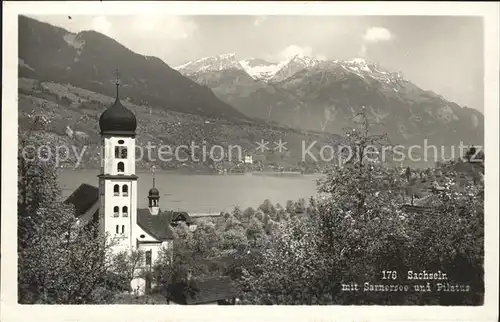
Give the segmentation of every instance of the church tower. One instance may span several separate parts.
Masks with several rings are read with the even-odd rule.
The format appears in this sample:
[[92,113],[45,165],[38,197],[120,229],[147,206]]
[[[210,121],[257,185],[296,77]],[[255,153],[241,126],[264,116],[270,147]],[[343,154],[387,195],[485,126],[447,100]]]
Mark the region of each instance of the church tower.
[[153,181],[153,187],[149,190],[148,197],[149,202],[148,203],[149,210],[151,215],[158,215],[159,211],[159,198],[160,198],[158,189],[155,186],[155,176],[154,165],[152,169]]
[[99,192],[100,206],[99,211],[100,227],[101,233],[107,233],[112,243],[114,253],[134,247],[132,231],[137,220],[137,177],[135,173],[135,141],[137,122],[135,115],[121,104],[119,96],[119,89],[120,85],[117,74],[116,87],[116,99],[113,105],[101,114],[99,121],[101,140],[101,171],[99,176]]

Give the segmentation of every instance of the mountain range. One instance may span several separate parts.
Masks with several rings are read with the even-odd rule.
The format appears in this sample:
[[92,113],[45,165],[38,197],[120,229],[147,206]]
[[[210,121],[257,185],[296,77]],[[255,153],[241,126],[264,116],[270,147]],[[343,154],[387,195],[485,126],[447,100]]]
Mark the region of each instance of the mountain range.
[[[121,84],[120,95],[123,105],[134,112],[138,120],[136,147],[167,145],[174,148],[193,143],[198,146],[195,156],[199,160],[205,159],[200,155],[201,145],[206,143],[207,151],[213,146],[226,147],[239,146],[244,154],[259,155],[256,142],[286,140],[289,153],[278,154],[271,148],[266,153],[269,160],[279,159],[283,166],[296,167],[301,158],[301,142],[317,141],[324,144],[332,142],[337,137],[293,128],[276,123],[249,118],[215,96],[212,90],[189,79],[157,58],[136,54],[112,39],[97,32],[85,31],[75,34],[61,28],[26,17],[19,16],[18,91],[18,120],[20,133],[34,126],[34,120],[42,116],[43,126],[36,129],[49,142],[58,146],[86,148],[80,168],[100,168],[100,140],[98,122],[100,114],[115,102],[115,68],[119,68]],[[181,151],[181,157],[188,161],[176,160],[163,161],[153,154],[154,161],[145,156],[137,162],[138,169],[150,169],[152,164],[163,169],[185,169],[189,171],[212,171],[223,166],[227,171],[237,163],[211,162],[210,158],[202,162],[192,159]],[[71,153],[62,166],[75,167],[75,158]],[[317,155],[320,143],[311,150]],[[310,171],[317,171],[316,165],[311,165]]]
[[[278,122],[297,128],[335,133],[339,134],[344,128],[352,126],[354,116],[361,111],[366,112],[377,130],[387,133],[394,142],[400,144],[422,144],[424,139],[435,144],[457,144],[461,141],[467,144],[479,144],[483,143],[484,127],[484,116],[475,109],[460,106],[431,91],[423,89],[403,77],[402,73],[388,70],[375,63],[362,59],[342,60],[321,60],[301,55],[297,55],[287,60],[279,62],[270,62],[260,58],[237,59],[235,52],[211,57],[200,58],[176,67],[179,72],[199,84],[207,86],[212,89],[216,96],[249,117]],[[431,70],[428,77],[432,77]]]
[[116,77],[116,69],[120,72],[121,90],[122,95],[132,103],[159,107],[169,110],[208,116],[245,119],[246,117],[228,104],[220,101],[208,87],[201,86],[185,77],[158,58],[135,53],[113,39],[94,31],[83,31],[76,34],[60,28],[23,16],[19,16],[19,77],[51,81],[63,84],[67,83],[110,96],[114,95],[114,84]]
[[345,60],[324,60],[298,55],[282,62],[271,62],[261,58],[238,59],[234,53],[201,58],[173,68],[158,58],[135,53],[111,38],[94,31],[71,32],[24,16],[19,16],[19,114],[21,128],[33,111],[40,111],[51,120],[50,135],[67,141],[69,133],[77,133],[73,137],[88,137],[93,145],[99,142],[97,124],[98,115],[112,102],[115,91],[115,70],[119,68],[123,103],[133,109],[139,119],[138,140],[143,143],[154,139],[171,144],[186,144],[186,142],[208,140],[212,144],[240,144],[249,152],[255,152],[255,142],[261,139],[272,141],[284,138],[297,150],[299,159],[301,142],[312,138],[316,140],[337,141],[344,128],[352,126],[355,114],[363,110],[376,125],[374,131],[387,133],[394,144],[422,144],[422,139],[428,139],[430,143],[447,145],[460,143],[480,145],[483,141],[484,129],[484,116],[476,110],[458,105],[430,91],[424,90],[404,78],[401,73],[387,70],[377,64],[360,59]]

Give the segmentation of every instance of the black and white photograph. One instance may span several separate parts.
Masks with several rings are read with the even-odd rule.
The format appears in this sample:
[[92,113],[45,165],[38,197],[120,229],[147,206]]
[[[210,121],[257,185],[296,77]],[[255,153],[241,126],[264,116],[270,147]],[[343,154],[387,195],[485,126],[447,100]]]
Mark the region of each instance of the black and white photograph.
[[[50,320],[59,320],[57,307],[81,321],[97,306],[117,310],[113,320],[141,319],[137,312],[156,312],[175,320],[184,316],[171,313],[184,307],[199,320],[221,320],[223,312],[234,312],[231,319],[269,320],[281,314],[252,315],[271,306],[281,310],[308,309],[326,312],[322,320],[338,319],[334,311],[348,307],[351,320],[367,310],[364,319],[430,320],[434,309],[445,319],[498,320],[498,37],[499,3],[436,3],[436,11],[424,13],[434,5],[422,3],[413,11],[393,2],[395,13],[382,11],[392,3],[372,3],[347,10],[348,3],[268,3],[208,2],[204,3],[128,2],[42,2],[4,4],[9,20],[4,23],[4,60],[8,35],[10,55],[3,65],[3,91],[13,99],[2,103],[2,307],[8,307],[4,321],[19,320],[26,308],[36,307]],[[398,316],[387,313],[396,308],[414,310]],[[313,314],[286,319],[313,320]],[[25,318],[35,321],[42,315]]]

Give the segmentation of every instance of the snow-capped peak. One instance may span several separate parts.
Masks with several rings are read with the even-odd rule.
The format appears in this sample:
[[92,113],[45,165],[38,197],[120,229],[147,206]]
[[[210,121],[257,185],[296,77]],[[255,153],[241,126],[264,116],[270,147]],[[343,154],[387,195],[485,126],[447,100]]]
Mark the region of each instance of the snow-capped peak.
[[[271,80],[279,73],[286,75],[293,73],[297,70],[316,66],[320,61],[317,59],[301,54],[296,54],[290,58],[279,62],[270,62],[260,59],[256,59],[254,58],[246,60],[240,60],[240,63],[249,75],[255,79],[266,80]],[[277,77],[280,78],[285,77],[282,75]]]
[[222,59],[228,59],[235,58],[236,54],[237,53],[232,52],[231,53],[227,53],[219,55],[218,57],[220,57]]
[[362,58],[354,58],[350,60],[328,60],[315,58],[301,54],[297,54],[288,59],[278,62],[270,62],[261,58],[236,59],[236,53],[232,52],[213,56],[200,58],[176,67],[177,70],[185,75],[192,75],[205,72],[215,72],[227,70],[242,70],[255,80],[260,80],[274,82],[278,82],[288,78],[300,71],[306,69],[326,69],[335,68],[339,66],[347,72],[355,74],[362,78],[369,77],[374,78],[389,83],[393,81],[403,79],[403,77],[400,73],[392,72],[382,69],[375,63],[369,62]]
[[359,70],[366,72],[372,72],[372,69],[369,67],[373,64],[368,63],[365,59],[359,58],[353,58],[355,59],[343,61],[343,63],[351,67],[348,68]]
[[322,62],[321,60],[300,54],[293,55],[293,57],[286,61],[282,62],[280,68],[276,72],[272,78],[272,82],[278,82],[287,78],[304,69],[307,69],[316,66]]
[[297,62],[303,65],[305,66],[303,67],[311,67],[317,65],[320,61],[319,59],[313,58],[309,56],[306,56],[302,54],[297,54],[291,58],[288,62]]
[[358,64],[362,65],[366,65],[367,63],[365,59],[361,58],[354,58],[354,59],[346,61],[348,63]]
[[187,74],[192,74],[200,72],[215,71],[219,71],[227,69],[243,69],[243,68],[238,61],[235,53],[227,53],[208,57],[199,58],[174,68],[178,71]]
[[241,60],[239,61],[241,65],[245,70],[252,78],[257,79],[267,80],[272,78],[282,67],[288,63],[288,61],[278,62],[279,63],[273,62],[269,62],[262,59],[251,58],[246,60]]

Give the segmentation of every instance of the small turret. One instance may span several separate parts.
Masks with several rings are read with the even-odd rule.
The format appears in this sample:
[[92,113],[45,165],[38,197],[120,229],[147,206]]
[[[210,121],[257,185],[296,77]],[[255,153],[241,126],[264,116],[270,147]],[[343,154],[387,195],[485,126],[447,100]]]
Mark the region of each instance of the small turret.
[[149,202],[148,205],[151,214],[156,216],[159,212],[159,198],[160,198],[158,189],[155,186],[155,171],[154,165],[152,169],[153,179],[153,187],[149,190],[148,197]]

